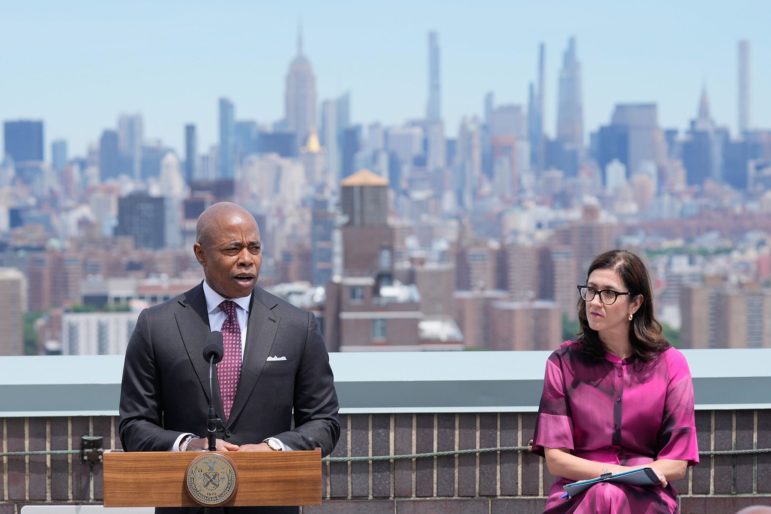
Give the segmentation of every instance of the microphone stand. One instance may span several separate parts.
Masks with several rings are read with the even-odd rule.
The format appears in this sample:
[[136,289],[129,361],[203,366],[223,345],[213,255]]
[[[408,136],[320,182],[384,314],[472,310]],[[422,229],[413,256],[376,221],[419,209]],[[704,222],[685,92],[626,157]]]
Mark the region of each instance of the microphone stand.
[[209,376],[209,384],[210,396],[208,408],[207,429],[208,451],[216,451],[216,433],[217,429],[221,424],[221,420],[217,417],[214,409],[213,394],[214,390],[213,385],[213,371],[215,354],[212,354],[210,359]]

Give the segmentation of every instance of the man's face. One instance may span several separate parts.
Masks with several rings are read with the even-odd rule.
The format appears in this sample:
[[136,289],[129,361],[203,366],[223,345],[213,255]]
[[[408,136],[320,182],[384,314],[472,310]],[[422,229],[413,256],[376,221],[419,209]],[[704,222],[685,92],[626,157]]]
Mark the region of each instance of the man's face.
[[202,265],[207,283],[222,296],[228,298],[244,297],[251,293],[256,284],[262,262],[262,253],[259,229],[252,216],[238,210],[231,210],[218,215],[211,223],[205,237],[201,242],[194,245],[194,251],[198,262]]

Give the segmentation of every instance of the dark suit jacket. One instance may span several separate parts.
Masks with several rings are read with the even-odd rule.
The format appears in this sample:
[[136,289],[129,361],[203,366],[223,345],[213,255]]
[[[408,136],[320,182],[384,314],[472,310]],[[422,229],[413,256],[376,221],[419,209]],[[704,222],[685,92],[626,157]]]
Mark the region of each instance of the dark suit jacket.
[[[224,421],[225,431],[218,436],[236,444],[257,443],[274,436],[296,451],[320,448],[325,456],[331,453],[339,437],[338,404],[326,348],[313,315],[295,307],[257,287],[252,296],[241,375],[230,418]],[[120,401],[120,438],[126,451],[169,451],[181,432],[190,432],[202,437],[206,436],[206,427],[209,391],[209,367],[202,354],[210,330],[203,286],[199,285],[170,301],[144,310],[140,315],[126,351]],[[222,408],[215,374],[215,398],[217,413],[222,418]]]

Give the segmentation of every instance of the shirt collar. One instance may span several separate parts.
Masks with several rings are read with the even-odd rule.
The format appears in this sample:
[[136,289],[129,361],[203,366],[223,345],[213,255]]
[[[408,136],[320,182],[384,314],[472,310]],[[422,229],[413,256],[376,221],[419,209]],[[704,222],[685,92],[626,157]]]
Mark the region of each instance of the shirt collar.
[[251,298],[251,294],[244,297],[234,298],[225,298],[210,287],[205,279],[203,282],[203,288],[207,305],[207,312],[211,314],[218,310],[221,303],[226,300],[232,301],[244,310],[248,315]]

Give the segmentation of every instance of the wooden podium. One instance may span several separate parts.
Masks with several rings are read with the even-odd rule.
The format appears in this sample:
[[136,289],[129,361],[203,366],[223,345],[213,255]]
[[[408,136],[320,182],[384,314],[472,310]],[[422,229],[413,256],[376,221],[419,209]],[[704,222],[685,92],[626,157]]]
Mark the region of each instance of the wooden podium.
[[[237,476],[237,485],[234,495],[222,506],[279,506],[320,505],[322,496],[321,465],[321,453],[318,449],[313,451],[261,452],[225,452],[235,467]],[[199,506],[188,493],[186,485],[186,474],[188,466],[194,459],[207,452],[104,452],[104,507],[195,507]]]

